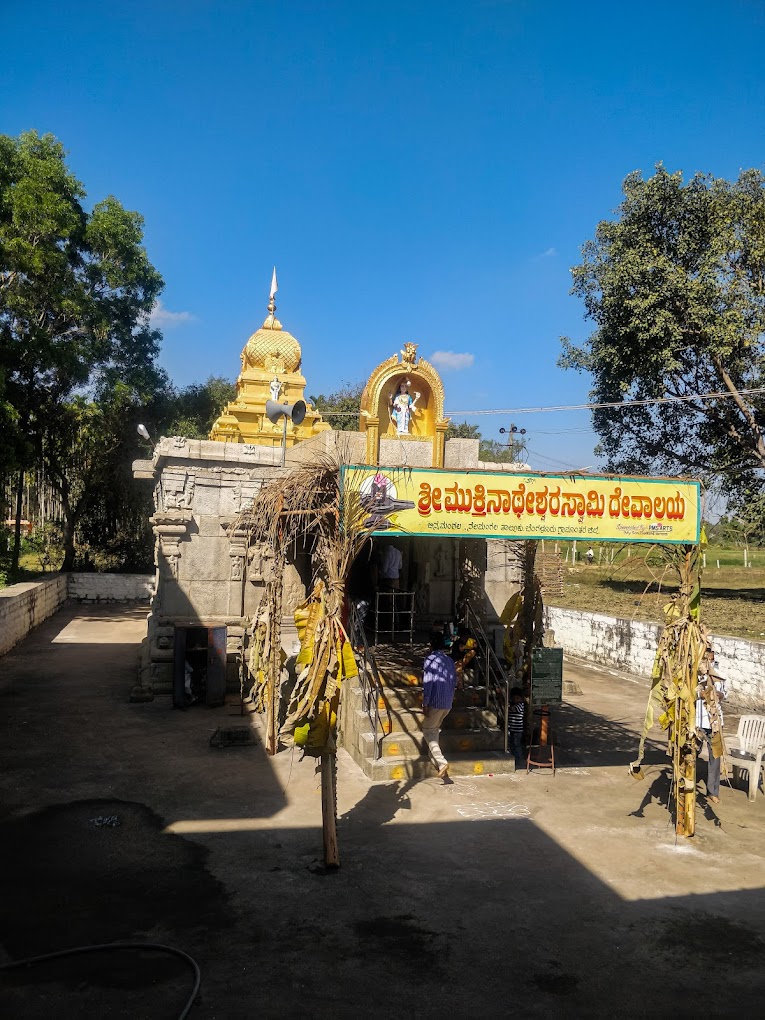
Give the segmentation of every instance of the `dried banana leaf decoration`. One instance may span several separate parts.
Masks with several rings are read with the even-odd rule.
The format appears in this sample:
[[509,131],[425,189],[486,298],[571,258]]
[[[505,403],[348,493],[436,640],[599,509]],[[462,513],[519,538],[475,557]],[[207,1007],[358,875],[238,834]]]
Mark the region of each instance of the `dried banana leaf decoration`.
[[[701,591],[701,546],[682,546],[662,549],[662,553],[676,570],[680,587],[664,607],[666,623],[658,644],[652,672],[652,680],[637,759],[630,766],[630,774],[636,779],[643,779],[642,765],[646,737],[656,721],[668,734],[667,754],[672,758],[672,783],[676,828],[678,835],[691,836],[695,830],[696,763],[700,743],[695,724],[695,706],[698,693],[707,685],[705,664],[714,656],[708,629],[700,621]],[[712,692],[708,697],[714,708],[716,696],[712,682]]]

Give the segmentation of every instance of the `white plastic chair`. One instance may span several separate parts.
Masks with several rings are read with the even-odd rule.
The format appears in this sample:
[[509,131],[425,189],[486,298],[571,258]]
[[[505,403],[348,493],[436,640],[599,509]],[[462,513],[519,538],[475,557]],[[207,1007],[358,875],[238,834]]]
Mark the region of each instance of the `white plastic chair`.
[[748,797],[751,802],[755,800],[761,771],[765,768],[763,760],[765,756],[765,716],[755,715],[745,715],[740,718],[736,737],[725,738],[727,760],[734,769],[749,773]]

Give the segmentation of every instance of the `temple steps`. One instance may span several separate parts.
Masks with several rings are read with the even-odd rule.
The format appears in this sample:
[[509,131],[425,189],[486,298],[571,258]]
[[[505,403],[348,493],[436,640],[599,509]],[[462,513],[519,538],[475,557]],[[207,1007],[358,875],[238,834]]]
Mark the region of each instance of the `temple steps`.
[[[501,731],[495,727],[469,730],[443,729],[440,738],[441,747],[447,758],[456,753],[492,751],[500,751],[504,749],[504,739]],[[419,729],[412,732],[397,731],[378,739],[382,757],[417,757],[424,756],[426,752],[425,742]],[[366,757],[374,757],[375,737],[371,731],[359,733],[362,754]]]
[[[405,779],[421,779],[437,776],[437,770],[428,757],[422,733],[422,687],[411,674],[398,677],[387,669],[384,690],[378,702],[380,727],[376,735],[372,730],[369,716],[364,708],[363,696],[359,681],[351,681],[344,687],[341,717],[341,742],[368,778],[374,781]],[[451,775],[475,775],[515,772],[513,756],[504,754],[504,734],[498,726],[495,713],[483,707],[485,689],[473,688],[456,692],[454,707],[444,722],[440,738],[441,747],[449,762]],[[375,756],[376,744],[379,744],[379,757]]]
[[[403,686],[385,686],[384,693],[378,698],[378,707],[381,712],[386,711],[396,712],[418,710],[422,702],[422,689],[421,685],[408,684]],[[455,692],[453,712],[458,709],[480,708],[485,703],[485,688],[471,688]]]
[[[443,730],[472,730],[497,727],[496,713],[486,709],[472,706],[464,708],[453,708],[444,722]],[[408,709],[387,707],[380,711],[383,733],[389,733],[421,731],[423,715],[420,705],[421,695],[417,702],[417,706]]]
[[[410,779],[419,780],[436,777],[437,773],[435,766],[425,757],[414,758],[402,757],[383,757],[375,761],[368,759],[363,771],[373,781],[385,781]],[[448,755],[450,777],[504,774],[515,772],[515,766],[513,757],[500,752],[486,752],[482,754],[468,753],[459,753]]]

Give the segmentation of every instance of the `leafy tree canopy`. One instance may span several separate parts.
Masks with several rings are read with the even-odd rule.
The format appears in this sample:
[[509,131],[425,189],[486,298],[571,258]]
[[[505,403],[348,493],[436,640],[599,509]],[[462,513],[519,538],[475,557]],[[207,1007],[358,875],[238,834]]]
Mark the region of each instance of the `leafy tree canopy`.
[[311,404],[321,413],[323,418],[333,429],[343,431],[358,431],[361,400],[365,384],[361,382],[350,383],[344,381],[338,390],[332,392],[327,395],[321,394],[309,398]]
[[[162,378],[155,362],[162,334],[150,327],[149,314],[164,284],[143,248],[143,219],[110,196],[86,211],[84,188],[67,166],[63,146],[51,136],[29,132],[14,138],[0,134],[0,381],[0,413],[12,427],[7,444],[23,485],[23,469],[42,459],[64,437],[97,432],[98,400],[109,399],[117,385],[130,388],[138,401],[155,391]],[[94,473],[87,466],[81,479],[54,470],[50,477],[62,500],[67,542],[64,569],[70,569],[74,556],[73,536],[79,499],[74,490]],[[86,465],[104,453],[97,443],[89,454],[71,447],[65,456]],[[13,567],[18,561],[18,526]]]
[[79,564],[86,555],[90,561],[113,569],[150,570],[152,563],[153,542],[149,520],[153,509],[150,489],[134,482],[131,465],[138,451],[137,424],[143,423],[155,439],[162,435],[182,435],[192,438],[207,438],[212,422],[235,391],[233,382],[213,376],[205,382],[176,390],[160,372],[153,392],[137,392],[136,388],[117,381],[108,392],[103,386],[97,399],[89,400],[79,395],[62,406],[56,429],[46,436],[39,456],[47,478],[57,490],[66,492],[70,512],[62,530],[65,548],[76,543]]
[[445,436],[446,440],[457,438],[472,439],[481,439],[481,434],[478,426],[470,424],[465,421],[459,423],[455,423],[450,421],[447,427]]
[[496,463],[514,463],[517,459],[515,447],[511,444],[503,443],[492,439],[482,439],[479,448],[479,460]]
[[90,214],[83,208],[84,188],[66,166],[64,148],[51,136],[28,132],[16,139],[0,135],[0,347],[7,391],[14,406],[29,414],[27,403],[32,390],[34,407],[56,401],[78,386],[93,385],[130,374],[140,378],[156,356],[161,334],[149,326],[148,316],[164,284],[151,264],[142,245],[143,217],[126,209],[112,196],[96,204]]
[[[210,376],[204,383],[192,384],[179,390],[170,390],[165,398],[164,405],[156,410],[160,411],[153,434],[182,435],[188,438],[207,439],[213,424],[225,405],[234,398],[236,390],[235,384],[223,377]],[[152,424],[150,419],[146,424]]]
[[[669,173],[661,164],[647,181],[638,171],[626,177],[616,219],[599,223],[594,239],[583,245],[583,262],[573,268],[573,293],[580,297],[596,329],[581,347],[564,338],[560,366],[590,372],[595,380],[590,399],[597,403],[662,398],[692,398],[683,401],[594,410],[593,421],[609,471],[723,476],[728,492],[754,482],[765,465],[765,395],[743,392],[765,384],[765,181],[759,170],[744,171],[734,183],[698,173],[685,184],[681,173]],[[725,399],[698,400],[695,395],[723,391]]]

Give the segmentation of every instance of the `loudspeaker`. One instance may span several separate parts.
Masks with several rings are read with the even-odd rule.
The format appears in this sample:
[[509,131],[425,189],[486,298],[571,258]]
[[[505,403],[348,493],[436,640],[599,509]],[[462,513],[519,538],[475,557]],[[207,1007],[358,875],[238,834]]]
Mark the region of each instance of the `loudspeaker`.
[[266,414],[270,421],[275,424],[279,419],[283,415],[290,418],[295,425],[300,425],[303,421],[305,417],[307,408],[305,402],[300,399],[291,405],[278,403],[269,399],[266,402]]

